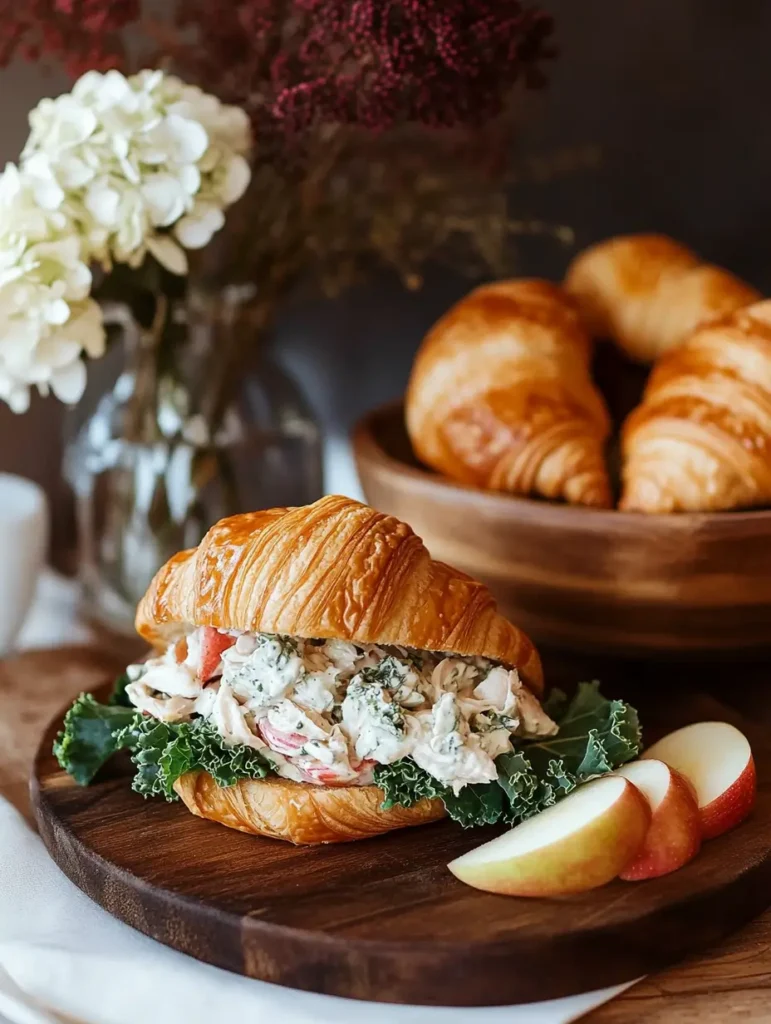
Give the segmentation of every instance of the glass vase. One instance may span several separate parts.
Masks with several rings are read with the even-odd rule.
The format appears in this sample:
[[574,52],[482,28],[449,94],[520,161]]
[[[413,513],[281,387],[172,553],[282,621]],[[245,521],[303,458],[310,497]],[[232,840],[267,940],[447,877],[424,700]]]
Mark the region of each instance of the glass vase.
[[79,547],[78,565],[84,611],[89,618],[120,633],[132,633],[136,606],[158,568],[177,552],[197,545],[209,527],[225,516],[267,507],[306,504],[323,494],[321,434],[299,386],[260,349],[259,341],[271,314],[254,303],[250,289],[229,288],[214,294],[189,293],[182,298],[158,300],[151,321],[145,324],[127,304],[111,303],[103,308],[109,334],[122,335],[126,361],[112,388],[75,410],[65,451],[65,475],[75,494]]

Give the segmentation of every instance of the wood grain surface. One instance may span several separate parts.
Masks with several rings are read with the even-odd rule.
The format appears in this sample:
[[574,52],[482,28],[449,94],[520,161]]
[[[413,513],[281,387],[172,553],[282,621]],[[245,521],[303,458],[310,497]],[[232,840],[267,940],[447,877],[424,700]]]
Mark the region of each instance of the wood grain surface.
[[[588,662],[547,654],[546,665],[551,682],[576,681],[590,667],[640,706],[651,739],[666,729],[703,718],[728,718],[750,734],[758,761],[760,792],[757,812],[742,828],[707,845],[697,860],[676,874],[646,884],[615,883],[595,892],[556,901],[521,901],[478,893],[457,883],[444,868],[448,858],[481,841],[482,833],[465,833],[446,822],[347,846],[306,849],[238,834],[191,817],[179,805],[143,801],[128,790],[127,768],[116,763],[89,789],[77,789],[56,767],[49,754],[52,729],[44,740],[38,760],[37,814],[43,836],[61,866],[85,891],[122,919],[169,944],[223,967],[297,987],[389,1001],[483,1004],[545,998],[633,977],[717,942],[771,902],[771,745],[767,739],[769,708],[765,666],[750,667],[753,685],[726,685],[724,670],[710,672],[709,666],[665,668],[657,665]],[[633,990],[651,1005],[631,1010],[627,1019],[640,1019],[665,999],[647,985]]]
[[481,491],[449,482],[417,464],[404,429],[402,405],[394,404],[371,413],[361,421],[353,437],[358,469],[368,503],[409,523],[424,540],[432,555],[486,582],[497,598],[503,612],[540,644],[629,655],[695,656],[710,651],[741,655],[771,649],[771,511],[651,516],[584,508]]

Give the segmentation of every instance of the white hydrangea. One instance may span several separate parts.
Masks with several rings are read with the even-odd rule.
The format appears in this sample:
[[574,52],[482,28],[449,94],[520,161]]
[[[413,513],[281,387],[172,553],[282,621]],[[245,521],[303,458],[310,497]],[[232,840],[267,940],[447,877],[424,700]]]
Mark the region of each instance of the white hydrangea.
[[109,268],[113,260],[138,268],[148,251],[173,273],[184,274],[188,268],[184,250],[202,248],[224,224],[224,210],[241,196],[249,183],[250,171],[246,156],[250,146],[250,126],[245,112],[159,71],[145,71],[127,78],[117,71],[102,72],[87,72],[68,95],[42,101],[30,116],[31,133],[23,155],[23,169],[35,178],[48,203],[66,212],[77,223],[88,255]]
[[8,165],[0,177],[0,397],[19,413],[28,408],[30,385],[45,393],[50,389],[64,402],[78,401],[85,385],[85,368],[81,360],[82,351],[93,357],[103,354],[105,338],[100,308],[90,297],[91,273],[82,257],[79,235],[66,214],[58,206],[47,184],[21,174],[14,165]]
[[18,412],[28,408],[30,387],[53,392],[65,403],[79,400],[87,380],[82,354],[97,357],[104,352],[105,336],[99,305],[91,299],[91,262],[99,262],[108,270],[115,261],[139,268],[148,252],[173,273],[187,273],[186,249],[202,248],[224,224],[224,210],[242,195],[251,177],[246,157],[250,144],[250,126],[244,112],[160,72],[143,72],[130,78],[114,71],[86,73],[68,95],[42,101],[30,116],[31,133],[19,169],[10,164],[0,177],[0,397]]

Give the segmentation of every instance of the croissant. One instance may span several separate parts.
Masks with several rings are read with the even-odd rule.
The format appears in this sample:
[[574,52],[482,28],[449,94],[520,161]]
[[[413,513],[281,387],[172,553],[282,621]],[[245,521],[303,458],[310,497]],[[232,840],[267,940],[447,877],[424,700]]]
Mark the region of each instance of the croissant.
[[610,431],[610,419],[603,400],[590,377],[591,342],[570,299],[556,286],[541,280],[510,280],[478,288],[449,311],[426,336],[416,358],[406,397],[406,423],[415,452],[423,462],[452,478],[471,485],[523,495],[536,494],[577,504],[611,507],[611,491],[604,456],[604,443]]
[[621,509],[653,513],[681,511],[714,511],[771,504],[771,299],[742,309],[718,322],[699,328],[681,345],[656,363],[640,406],[629,416],[623,428],[624,482]]
[[386,810],[382,809],[383,793],[377,786],[314,786],[276,777],[259,780],[244,779],[229,787],[220,787],[206,772],[190,772],[175,782],[175,790],[191,813],[240,831],[281,839],[300,845],[342,842],[368,838],[396,829],[429,823],[447,816],[442,801],[425,799],[410,807],[394,806]]
[[702,262],[688,249],[663,235],[642,234],[614,238],[590,247],[571,262],[563,286],[577,301],[589,329],[594,336],[612,339],[635,361],[649,362],[678,345],[699,325],[721,317],[759,300],[760,294],[728,271]]
[[[212,527],[198,548],[175,555],[158,573],[137,609],[137,631],[157,648],[186,648],[195,627],[214,627],[215,639],[224,645],[236,642],[229,631],[348,641],[356,644],[484,657],[515,669],[532,694],[542,692],[543,678],[539,656],[529,639],[497,612],[494,599],[484,585],[430,557],[424,545],[406,524],[347,498],[332,495],[304,508],[281,508],[231,517]],[[436,820],[445,814],[442,801],[425,799],[411,807],[382,808],[383,792],[375,785],[319,784],[282,777],[243,780],[222,789],[207,772],[192,771],[176,780],[175,790],[192,813],[242,831],[303,843],[342,842]],[[158,707],[158,675],[146,687],[147,713]],[[549,726],[553,725],[530,693],[521,700]],[[126,689],[137,707],[144,709],[131,690],[151,678],[147,673]],[[279,740],[292,744],[293,736],[278,733]],[[291,754],[277,744],[272,750]],[[201,667],[199,678],[210,678]]]
[[543,675],[539,655],[526,635],[500,615],[488,587],[430,557],[421,539],[403,522],[344,496],[328,496],[306,507],[273,509],[239,515],[219,521],[206,535],[198,548],[176,554],[157,574],[137,609],[136,630],[155,647],[165,646],[188,633],[192,625],[315,638],[334,638],[362,644],[384,644],[488,658],[517,668],[522,678],[536,694],[543,690]]

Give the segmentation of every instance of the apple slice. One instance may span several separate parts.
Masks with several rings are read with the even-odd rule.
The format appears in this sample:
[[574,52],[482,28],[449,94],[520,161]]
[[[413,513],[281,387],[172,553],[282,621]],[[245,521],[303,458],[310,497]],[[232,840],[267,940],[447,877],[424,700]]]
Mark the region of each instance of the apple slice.
[[660,759],[687,777],[695,788],[700,815],[703,839],[713,838],[736,826],[750,813],[756,799],[756,770],[750,746],[745,736],[733,726],[724,722],[702,722],[678,730],[666,736],[642,754],[644,759]]
[[631,762],[618,769],[616,773],[634,784],[647,800],[652,813],[651,823],[641,849],[633,859],[619,874],[622,879],[633,881],[658,877],[676,870],[694,857],[701,847],[701,821],[695,792],[691,784],[683,775],[660,760],[648,759]]
[[619,775],[607,775],[581,786],[563,800],[497,838],[452,861],[448,866],[458,879],[476,888],[507,895],[544,897],[580,892],[600,886],[616,877],[641,847],[651,819],[651,813],[647,803],[635,786]]

